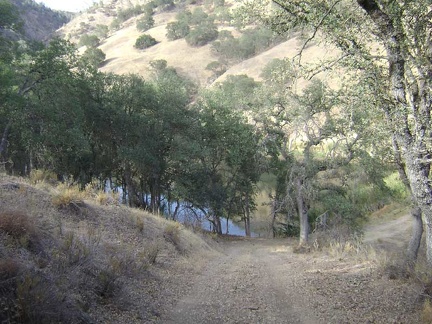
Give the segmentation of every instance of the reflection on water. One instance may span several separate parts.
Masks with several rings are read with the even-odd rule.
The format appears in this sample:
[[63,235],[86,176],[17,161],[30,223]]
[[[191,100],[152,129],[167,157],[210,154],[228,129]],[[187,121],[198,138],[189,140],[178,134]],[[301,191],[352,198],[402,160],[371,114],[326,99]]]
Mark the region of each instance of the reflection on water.
[[[175,220],[186,225],[191,225],[196,227],[200,227],[205,230],[212,231],[213,229],[213,224],[205,217],[205,213],[200,209],[195,207],[188,203],[180,202],[180,206],[177,206],[177,202],[169,202],[163,195],[161,198],[161,210],[167,219],[172,219],[176,212]],[[222,232],[223,234],[227,234],[241,236],[245,236],[245,230],[242,223],[234,223],[231,219],[221,218]],[[116,191],[120,193],[120,198],[123,194],[123,191],[121,187],[115,187]],[[258,233],[251,232],[251,237],[258,237]],[[108,192],[112,190],[107,184],[105,190]],[[145,199],[149,201],[151,196],[149,195],[145,195]],[[125,197],[127,200],[127,193]]]
[[[213,225],[205,216],[204,212],[185,203],[180,203],[176,216],[176,220],[187,225],[191,225],[193,226],[200,227],[205,230],[212,231],[213,229]],[[241,236],[245,236],[245,230],[241,223],[234,223],[231,219],[227,220],[228,219],[221,217],[222,234],[227,234]],[[171,213],[164,213],[169,217],[174,214],[174,212],[177,206],[177,203],[172,203],[169,209],[167,207],[166,211],[171,210]],[[258,237],[258,234],[252,232],[251,235],[253,237]]]

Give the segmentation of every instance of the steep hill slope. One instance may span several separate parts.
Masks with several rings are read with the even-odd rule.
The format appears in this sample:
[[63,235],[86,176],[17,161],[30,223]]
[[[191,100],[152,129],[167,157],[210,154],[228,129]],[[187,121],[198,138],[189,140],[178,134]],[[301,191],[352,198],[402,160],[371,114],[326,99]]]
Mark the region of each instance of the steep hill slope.
[[36,3],[35,1],[17,0],[11,0],[11,3],[17,8],[20,18],[23,23],[23,29],[24,35],[27,39],[41,41],[47,41],[54,35],[55,31],[61,27],[69,21],[71,20],[72,14],[63,12],[54,11],[41,4]]
[[[137,73],[145,77],[149,76],[149,62],[153,60],[166,60],[169,66],[176,68],[180,73],[190,78],[202,86],[208,85],[216,81],[223,81],[229,75],[246,74],[258,80],[264,66],[274,58],[292,58],[298,53],[302,43],[295,35],[290,39],[272,48],[262,51],[251,58],[244,60],[227,60],[221,57],[213,50],[211,44],[198,47],[188,45],[184,38],[172,41],[166,38],[167,24],[176,20],[176,15],[186,9],[192,11],[199,7],[209,14],[217,12],[216,8],[208,4],[210,1],[197,1],[192,5],[188,5],[184,2],[170,10],[155,9],[153,16],[155,23],[153,27],[145,32],[155,38],[159,42],[154,46],[142,51],[134,48],[135,41],[143,33],[137,30],[136,23],[143,15],[134,16],[122,22],[117,30],[112,29],[111,25],[121,14],[137,5],[145,5],[149,0],[105,0],[95,5],[87,11],[76,17],[57,32],[77,44],[82,35],[94,33],[97,25],[103,25],[111,27],[106,39],[102,41],[99,47],[106,55],[106,60],[101,68],[102,71],[122,74]],[[302,56],[303,63],[312,63],[325,58],[332,53],[319,46],[308,46]],[[234,21],[229,22],[216,20],[219,32],[224,30],[232,31],[236,38],[241,34],[236,29]],[[216,76],[207,68],[208,64],[216,61],[223,62],[227,67],[226,72]],[[224,10],[233,10],[237,2],[225,1]]]
[[177,223],[136,210],[117,205],[114,199],[98,199],[77,199],[72,187],[55,187],[39,180],[35,186],[19,178],[18,179],[0,174],[0,322],[20,323],[139,323],[151,321],[159,316],[187,286],[186,276],[193,276],[203,265],[204,261],[218,254],[209,240],[205,241],[202,236],[193,233]]

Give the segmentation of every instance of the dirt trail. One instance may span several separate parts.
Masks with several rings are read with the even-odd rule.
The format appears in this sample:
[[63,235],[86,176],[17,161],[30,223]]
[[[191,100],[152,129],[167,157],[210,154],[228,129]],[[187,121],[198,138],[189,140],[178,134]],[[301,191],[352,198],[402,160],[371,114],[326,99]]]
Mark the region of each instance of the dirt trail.
[[408,214],[394,220],[388,221],[378,224],[367,225],[364,230],[364,242],[370,244],[382,245],[386,245],[386,247],[391,248],[390,244],[395,246],[394,247],[402,248],[408,241],[410,236],[412,226],[411,219],[411,215]]
[[[191,287],[172,309],[161,317],[161,323],[182,323],[186,324],[203,323],[361,323],[419,323],[415,301],[417,294],[407,282],[392,281],[377,271],[370,262],[355,262],[327,256],[321,253],[313,254],[295,254],[292,249],[296,242],[287,240],[247,239],[222,242],[224,250],[220,258],[211,261],[205,268],[201,275],[191,281]],[[388,232],[378,228],[384,234]],[[377,234],[373,234],[373,239],[377,238]]]
[[315,317],[305,315],[303,301],[292,293],[297,290],[295,279],[281,281],[279,270],[280,266],[285,267],[284,271],[298,271],[298,263],[294,263],[288,256],[291,254],[287,245],[287,241],[255,239],[257,240],[244,240],[225,243],[226,249],[222,257],[208,265],[203,275],[195,283],[190,293],[181,299],[177,306],[166,319],[166,323],[280,323],[282,318],[291,323],[318,323]]

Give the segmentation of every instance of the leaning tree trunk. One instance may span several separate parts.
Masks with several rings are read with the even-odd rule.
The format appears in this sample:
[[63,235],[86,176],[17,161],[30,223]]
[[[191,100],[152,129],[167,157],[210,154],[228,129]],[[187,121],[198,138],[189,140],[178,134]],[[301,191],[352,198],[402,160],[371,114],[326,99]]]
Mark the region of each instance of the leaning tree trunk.
[[413,196],[410,184],[405,169],[405,165],[402,161],[401,153],[399,145],[396,136],[393,136],[392,140],[393,142],[393,146],[395,161],[398,170],[399,176],[401,180],[409,191],[411,199],[413,206],[411,209],[412,227],[412,233],[410,241],[408,245],[407,252],[407,260],[412,267],[417,259],[423,233],[423,225],[422,214],[421,210],[418,206]]
[[309,240],[309,224],[306,205],[304,200],[302,186],[302,182],[300,178],[296,178],[296,193],[297,207],[299,216],[300,224],[300,237],[299,244],[302,245],[307,245]]
[[[390,92],[393,105],[386,113],[389,121],[392,125],[394,134],[402,150],[403,159],[405,163],[407,175],[414,200],[421,211],[426,229],[426,249],[428,263],[432,266],[432,189],[429,178],[431,158],[428,153],[428,145],[431,127],[431,95],[430,76],[432,72],[432,65],[429,57],[421,63],[407,54],[406,48],[411,42],[405,28],[411,28],[404,25],[400,16],[391,16],[386,11],[381,9],[380,3],[376,0],[356,0],[360,7],[364,9],[373,22],[376,28],[376,35],[382,42],[385,48],[388,65]],[[424,49],[418,46],[412,49],[413,53],[417,48],[420,52]],[[416,67],[416,73],[412,73],[410,65]],[[427,48],[431,44],[424,44]]]
[[411,212],[412,218],[412,233],[410,241],[408,245],[407,254],[407,259],[409,264],[413,265],[417,259],[418,253],[420,246],[423,230],[423,225],[421,209],[417,206],[412,208]]
[[425,166],[422,161],[413,151],[416,148],[406,149],[405,158],[407,165],[407,175],[410,182],[411,189],[415,200],[423,215],[423,219],[426,231],[426,251],[428,263],[432,266],[432,189],[428,175],[425,171]]

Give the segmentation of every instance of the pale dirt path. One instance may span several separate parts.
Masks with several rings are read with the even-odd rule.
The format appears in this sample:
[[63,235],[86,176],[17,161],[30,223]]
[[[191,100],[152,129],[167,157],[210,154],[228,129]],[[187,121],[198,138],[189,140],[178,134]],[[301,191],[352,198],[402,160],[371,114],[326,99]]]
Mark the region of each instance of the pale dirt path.
[[409,240],[412,227],[411,218],[411,214],[407,214],[399,218],[392,220],[383,222],[379,224],[373,224],[365,226],[364,231],[364,242],[368,244],[376,244],[380,245],[386,244],[387,246],[390,244],[400,248],[404,246]]
[[[223,252],[219,258],[210,261],[198,277],[185,279],[190,281],[190,287],[174,306],[159,319],[159,323],[182,324],[229,324],[234,323],[249,324],[260,323],[264,324],[317,323],[419,323],[418,302],[419,291],[408,281],[391,280],[370,262],[335,258],[322,253],[294,254],[292,248],[297,244],[296,240],[251,239],[222,242]],[[400,219],[366,228],[366,237],[373,242],[380,239],[389,244],[393,241],[406,241],[409,237],[409,217]]]
[[223,243],[226,248],[221,258],[212,261],[206,268],[203,274],[194,284],[189,294],[183,297],[172,311],[162,322],[169,323],[270,323],[318,323],[318,320],[305,309],[306,305],[301,297],[301,293],[297,287],[296,277],[282,279],[280,271],[286,271],[294,273],[300,271],[301,262],[292,261],[288,240],[273,240],[255,239],[253,240],[242,240]]

